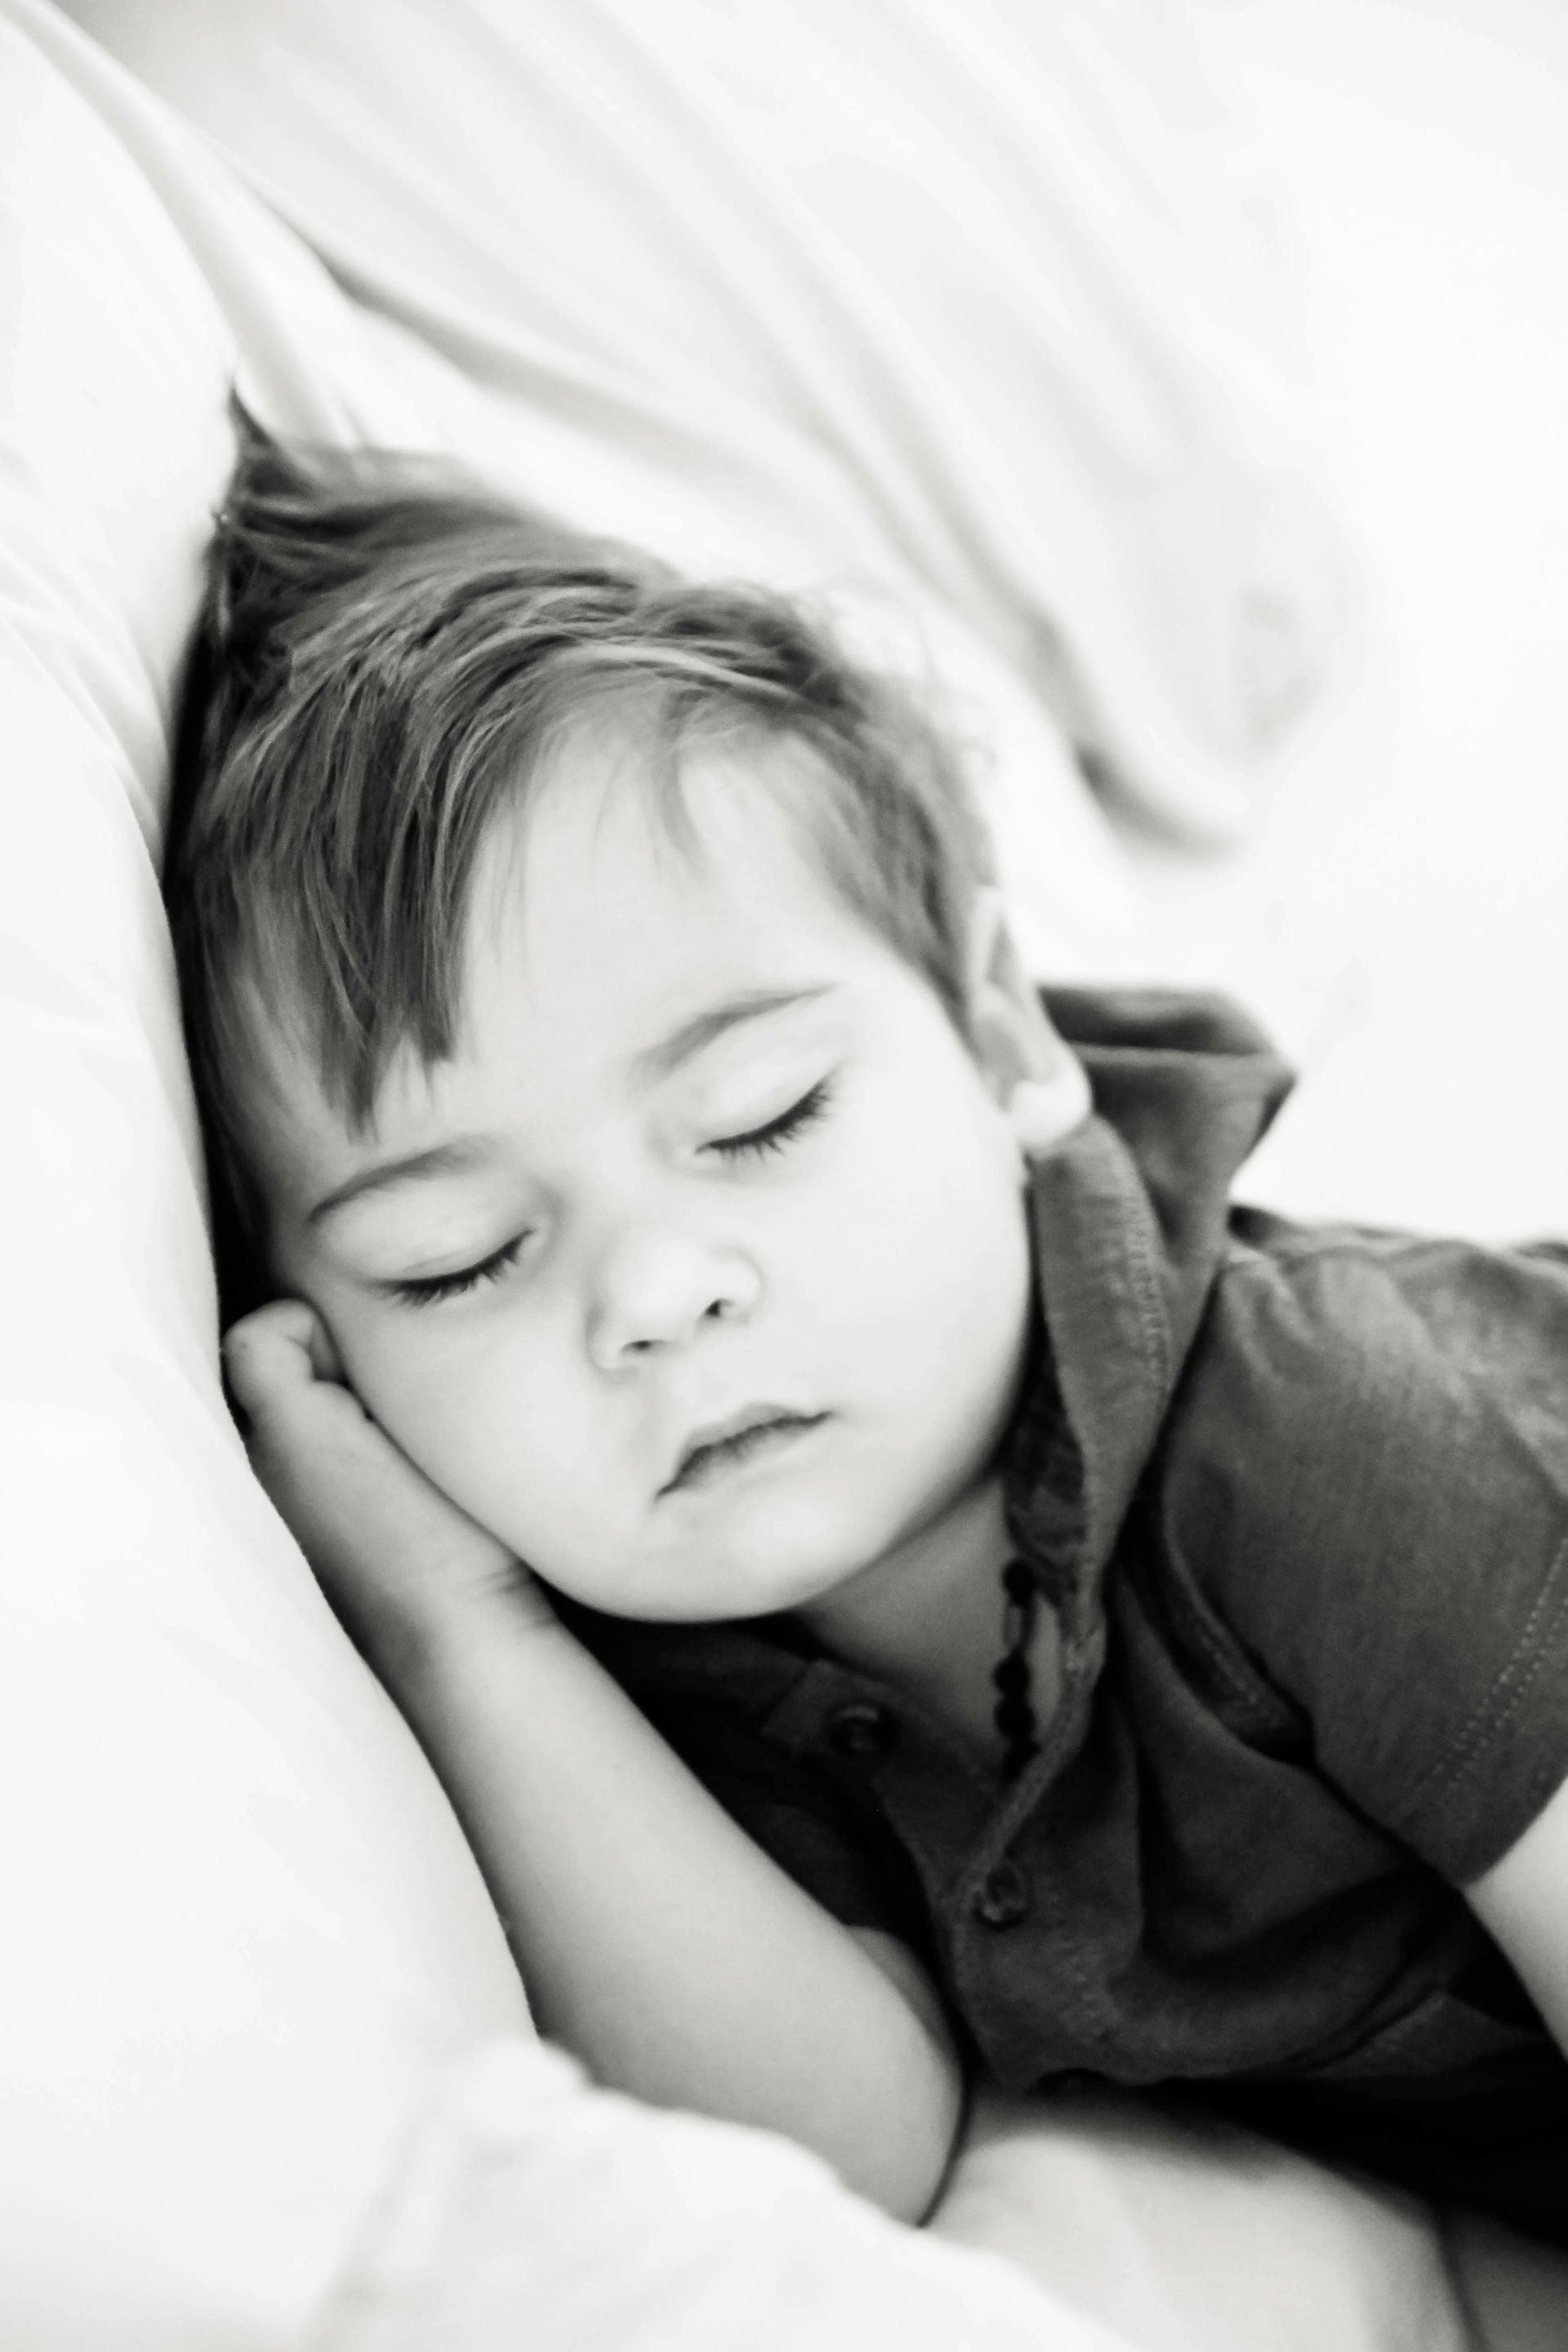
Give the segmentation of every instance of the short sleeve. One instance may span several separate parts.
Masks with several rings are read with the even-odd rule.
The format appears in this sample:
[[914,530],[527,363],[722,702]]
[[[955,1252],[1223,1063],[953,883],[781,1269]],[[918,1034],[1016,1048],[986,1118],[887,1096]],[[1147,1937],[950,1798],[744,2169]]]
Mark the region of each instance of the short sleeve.
[[1158,1467],[1157,1508],[1173,1571],[1192,1580],[1267,1680],[1296,1705],[1310,1727],[1314,1765],[1351,1802],[1458,1886],[1471,1882],[1508,1851],[1568,1776],[1568,1258],[1553,1249],[1494,1253],[1467,1244],[1348,1234],[1309,1235],[1243,1212],[1234,1257],[1220,1278],[1166,1428]]

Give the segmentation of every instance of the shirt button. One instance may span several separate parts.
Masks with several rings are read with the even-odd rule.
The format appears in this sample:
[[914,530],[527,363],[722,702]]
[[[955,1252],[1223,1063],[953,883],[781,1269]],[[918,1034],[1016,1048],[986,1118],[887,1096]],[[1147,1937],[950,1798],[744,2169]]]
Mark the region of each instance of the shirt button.
[[829,1719],[827,1726],[828,1743],[837,1754],[847,1758],[869,1760],[884,1753],[894,1737],[894,1724],[884,1707],[869,1701],[855,1701],[839,1707]]
[[1028,1885],[1017,1863],[1005,1858],[993,1868],[978,1891],[973,1905],[973,1916],[993,1929],[1005,1929],[1021,1922],[1030,1912],[1032,1900]]

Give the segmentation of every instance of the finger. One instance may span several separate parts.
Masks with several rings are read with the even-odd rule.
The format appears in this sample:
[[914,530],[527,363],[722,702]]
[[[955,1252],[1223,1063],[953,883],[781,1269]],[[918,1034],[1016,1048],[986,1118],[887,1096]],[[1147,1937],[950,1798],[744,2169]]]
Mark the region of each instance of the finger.
[[347,1375],[329,1328],[320,1315],[311,1310],[310,1335],[308,1344],[310,1360],[318,1380],[349,1385]]
[[292,1395],[310,1388],[321,1378],[336,1378],[337,1356],[313,1309],[301,1300],[287,1299],[272,1302],[235,1324],[223,1339],[223,1361],[228,1382],[241,1409],[253,1418]]

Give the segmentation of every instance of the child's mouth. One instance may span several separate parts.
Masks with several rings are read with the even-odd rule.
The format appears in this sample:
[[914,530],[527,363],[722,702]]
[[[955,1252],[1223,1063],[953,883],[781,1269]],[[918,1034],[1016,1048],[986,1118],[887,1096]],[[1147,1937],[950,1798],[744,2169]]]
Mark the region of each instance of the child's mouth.
[[706,1486],[760,1455],[776,1451],[807,1431],[821,1425],[828,1416],[823,1412],[809,1415],[768,1406],[752,1407],[710,1430],[699,1433],[685,1449],[674,1475],[659,1491],[660,1497]]

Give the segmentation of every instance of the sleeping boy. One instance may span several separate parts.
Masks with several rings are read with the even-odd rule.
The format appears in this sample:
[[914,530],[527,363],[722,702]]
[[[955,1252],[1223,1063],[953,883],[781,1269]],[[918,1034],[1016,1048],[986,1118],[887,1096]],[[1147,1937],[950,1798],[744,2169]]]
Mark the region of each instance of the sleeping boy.
[[1016,2089],[1095,2080],[1179,2091],[1322,2154],[1568,2241],[1568,1258],[1286,1222],[1228,1203],[1228,1186],[1288,1084],[1264,1041],[1224,1003],[1146,992],[1035,992],[1014,957],[957,760],[910,696],[857,667],[808,613],[760,589],[707,585],[389,457],[287,452],[247,423],[186,680],[165,880],[233,1309],[224,1358],[258,1475],[439,1773],[489,1878],[541,2024],[609,2084],[794,2135],[896,2214],[921,2217],[941,2186],[972,2074]]

